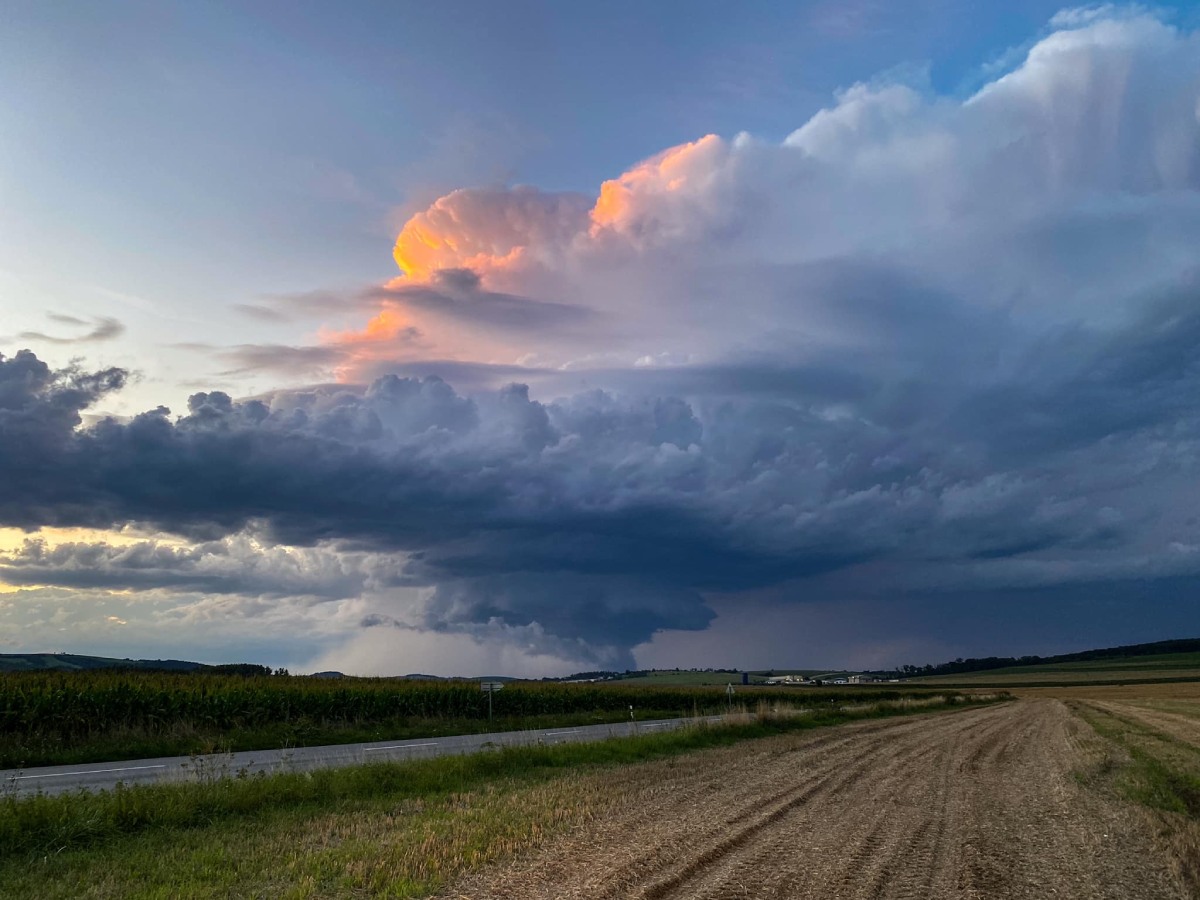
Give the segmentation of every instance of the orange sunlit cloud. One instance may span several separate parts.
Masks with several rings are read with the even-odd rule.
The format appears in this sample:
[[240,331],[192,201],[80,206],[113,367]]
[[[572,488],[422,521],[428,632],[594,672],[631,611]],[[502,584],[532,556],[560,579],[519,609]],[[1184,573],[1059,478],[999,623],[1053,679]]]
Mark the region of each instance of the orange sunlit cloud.
[[339,331],[322,333],[322,338],[325,343],[339,345],[354,345],[388,343],[400,340],[411,340],[419,334],[413,324],[405,319],[398,310],[388,307],[383,309],[369,321],[361,331]]
[[412,350],[419,340],[422,332],[401,311],[389,305],[383,308],[360,330],[333,331],[324,329],[318,334],[323,344],[340,348],[345,352],[344,362],[335,368],[335,375],[338,381],[349,382],[358,380],[358,374],[365,365],[382,360],[397,359],[412,355]]
[[647,220],[655,217],[661,197],[703,189],[728,151],[728,145],[713,134],[673,147],[627,170],[617,178],[604,182],[595,201],[580,195],[546,193],[524,186],[506,190],[458,190],[442,197],[406,221],[394,245],[394,260],[410,281],[428,281],[440,269],[468,267],[487,281],[492,276],[515,273],[553,257],[606,230],[635,236]]
[[504,190],[480,189],[455,191],[440,198],[425,210],[414,215],[405,223],[395,243],[394,259],[411,281],[426,281],[440,268],[470,268],[486,279],[490,273],[518,270],[527,263],[534,264],[546,254],[566,245],[587,227],[590,199],[578,194],[553,194],[526,187]]
[[438,199],[427,209],[414,215],[406,222],[397,238],[393,253],[397,266],[412,280],[425,281],[440,268],[465,267],[467,259],[484,260],[495,246],[476,234],[481,230],[478,226],[470,227],[470,216],[464,215],[463,209],[467,195],[465,191],[456,191]]
[[436,282],[439,270],[469,269],[489,288],[524,293],[538,267],[552,266],[600,239],[619,235],[635,247],[653,232],[675,227],[671,221],[689,221],[688,199],[662,200],[704,191],[729,147],[714,134],[666,150],[602,184],[597,199],[575,194],[543,192],[526,186],[509,189],[462,189],[449,193],[408,219],[396,239],[393,258],[405,276],[387,283],[393,295],[361,330],[322,332],[321,341],[346,351],[346,362],[336,371],[340,380],[352,380],[376,362],[412,358],[417,349],[451,359],[514,358],[535,348],[514,346],[480,326],[440,320],[435,310],[414,310],[404,305],[403,288]]
[[724,153],[726,145],[717,135],[710,134],[697,140],[673,147],[631,168],[616,179],[606,181],[602,184],[599,196],[590,214],[592,225],[589,233],[595,238],[604,228],[622,231],[634,230],[636,221],[646,214],[647,199],[652,203],[663,194],[677,192],[716,171],[715,158]]
[[343,383],[355,383],[371,378],[379,363],[412,361],[431,358],[465,360],[509,359],[517,351],[460,322],[450,323],[440,319],[435,312],[419,311],[420,323],[414,316],[414,311],[404,308],[402,294],[395,299],[384,300],[380,309],[360,330],[323,330],[318,334],[322,343],[339,349],[342,353],[341,363],[333,369],[336,380]]

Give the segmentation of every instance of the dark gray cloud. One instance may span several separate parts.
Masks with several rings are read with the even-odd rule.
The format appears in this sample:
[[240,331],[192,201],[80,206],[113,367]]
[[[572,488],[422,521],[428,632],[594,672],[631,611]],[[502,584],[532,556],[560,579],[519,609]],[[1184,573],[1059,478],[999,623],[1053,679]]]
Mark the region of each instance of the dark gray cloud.
[[469,268],[445,268],[433,273],[429,281],[414,283],[398,281],[382,286],[374,285],[348,291],[313,291],[265,296],[260,303],[234,305],[239,312],[265,322],[284,322],[310,318],[325,318],[386,308],[426,314],[443,319],[504,330],[556,333],[579,328],[600,318],[598,313],[582,306],[488,290],[482,286],[480,276]]
[[284,323],[290,321],[289,317],[281,311],[270,306],[262,304],[243,304],[233,304],[233,309],[244,315],[262,322],[271,323]]
[[[547,641],[586,641],[611,662],[661,629],[703,629],[712,617],[705,597],[804,582],[875,561],[988,566],[1014,560],[1050,560],[1039,579],[1067,578],[1097,553],[1115,559],[1158,534],[1144,523],[1153,501],[1144,484],[1128,489],[1137,466],[1167,492],[1195,454],[1197,369],[1186,353],[1196,326],[1183,290],[1116,332],[1068,336],[1037,351],[1059,359],[1057,379],[1043,372],[1030,399],[1032,362],[1004,381],[937,384],[939,368],[912,389],[940,397],[897,417],[887,382],[860,374],[857,358],[794,369],[770,391],[746,391],[744,369],[730,367],[726,392],[719,370],[698,370],[686,397],[589,390],[548,403],[536,402],[520,384],[465,397],[440,378],[381,377],[364,390],[337,386],[288,391],[239,402],[218,391],[193,394],[185,414],[174,419],[164,408],[80,429],[80,412],[123,384],[124,372],[54,371],[26,350],[0,363],[0,523],[22,527],[146,525],[199,540],[190,550],[148,543],[129,548],[31,545],[4,561],[4,579],[18,583],[331,597],[392,590],[432,589],[403,619],[410,627],[461,632],[494,621],[508,628],[538,627]],[[286,555],[273,560],[269,548],[279,542],[327,554],[331,574],[288,575]],[[231,551],[227,535],[258,534],[262,544]],[[1170,459],[1150,466],[1148,450],[1170,440]],[[345,553],[392,561],[348,564]],[[1197,529],[1186,525],[1171,538],[1178,543]]]
[[1174,443],[1195,438],[1195,401],[1190,392],[1200,376],[1196,349],[1200,344],[1200,276],[1191,271],[1158,296],[1143,297],[1139,311],[1120,329],[1101,329],[1078,326],[1057,331],[1036,342],[1025,353],[1018,373],[1009,381],[987,386],[955,412],[954,425],[964,440],[971,435],[980,446],[1009,459],[1016,455],[1036,456],[1053,451],[1083,448],[1102,440],[1113,442],[1125,435],[1154,430]]
[[21,332],[16,338],[22,341],[34,341],[58,345],[98,343],[114,339],[121,336],[125,330],[125,326],[117,319],[110,317],[102,317],[89,321],[66,315],[50,313],[46,316],[56,323],[80,327],[90,327],[90,330],[83,334],[75,336],[57,336],[35,331]]
[[79,326],[85,326],[89,324],[86,320],[73,316],[49,312],[46,317],[55,322],[63,324]]
[[[332,378],[337,369],[353,360],[353,346],[334,343],[321,345],[299,345],[264,343],[244,344],[222,347],[197,342],[181,342],[174,345],[176,348],[199,354],[214,360],[219,369],[214,373],[214,377],[224,378],[254,375],[270,375],[284,379],[310,382],[316,379]],[[406,344],[416,345],[421,334],[415,327],[401,330],[389,338],[394,347]]]
[[269,373],[286,377],[295,377],[309,379],[326,375],[338,364],[346,359],[345,351],[335,346],[296,346],[276,344],[242,344],[230,347],[210,350],[220,363],[229,367],[217,374],[222,375],[241,375],[255,373]]
[[256,304],[234,304],[234,309],[245,315],[264,321],[290,322],[308,318],[325,318],[350,312],[359,312],[371,308],[373,301],[370,290],[360,288],[350,291],[316,290],[263,295]]
[[398,581],[400,564],[387,556],[332,552],[318,548],[279,548],[260,543],[251,535],[239,535],[226,539],[183,546],[152,539],[123,544],[67,542],[51,546],[41,539],[29,539],[16,551],[0,555],[0,579],[13,586],[49,586],[89,590],[198,592],[206,594],[233,594],[251,597],[310,597],[325,600],[350,599],[381,585]]
[[491,291],[482,288],[479,276],[470,269],[441,269],[435,273],[430,282],[410,285],[400,284],[373,290],[368,295],[377,302],[390,302],[406,309],[420,311],[453,320],[476,323],[493,328],[523,332],[532,330],[551,334],[580,327],[595,321],[599,316],[593,311],[580,306]]

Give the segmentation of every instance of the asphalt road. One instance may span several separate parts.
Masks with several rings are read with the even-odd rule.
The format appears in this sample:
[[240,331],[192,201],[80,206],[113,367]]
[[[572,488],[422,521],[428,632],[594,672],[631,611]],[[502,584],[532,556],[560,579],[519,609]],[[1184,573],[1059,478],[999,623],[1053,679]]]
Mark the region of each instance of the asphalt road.
[[191,757],[172,757],[0,771],[0,795],[56,794],[81,790],[96,791],[114,788],[118,784],[130,785],[208,780],[245,773],[303,771],[381,761],[397,761],[475,752],[492,747],[597,741],[612,737],[672,729],[696,721],[718,721],[723,717],[717,716],[699,720],[689,718],[492,733],[275,750],[261,750]]

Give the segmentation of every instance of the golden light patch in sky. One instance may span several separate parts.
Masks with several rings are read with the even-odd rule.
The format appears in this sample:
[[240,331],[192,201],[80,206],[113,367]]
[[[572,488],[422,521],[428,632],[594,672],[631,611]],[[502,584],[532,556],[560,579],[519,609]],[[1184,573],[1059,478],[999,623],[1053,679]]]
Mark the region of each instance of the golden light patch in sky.
[[458,190],[444,196],[408,219],[396,239],[393,252],[397,265],[405,272],[408,283],[428,282],[440,269],[469,268],[488,283],[489,277],[518,278],[523,271],[535,268],[566,248],[589,228],[588,212],[592,203],[581,194],[544,192],[525,185],[511,188]]
[[361,332],[349,332],[341,334],[341,343],[361,343],[394,340],[408,325],[396,310],[384,309],[371,319]]
[[412,322],[399,310],[391,306],[385,306],[360,330],[333,331],[323,329],[319,335],[323,343],[352,348],[359,348],[382,344],[391,345],[414,337],[416,332]]
[[440,268],[468,268],[481,275],[518,267],[526,254],[526,248],[520,245],[512,247],[502,253],[492,249],[485,249],[472,253],[466,252],[452,241],[435,241],[427,227],[419,227],[411,229],[406,225],[394,248],[394,257],[398,265],[406,274],[410,282],[427,280]]
[[446,244],[427,223],[418,216],[414,216],[405,225],[394,247],[394,258],[399,268],[405,272],[411,279],[426,279],[431,273],[430,261],[446,248]]
[[[4,527],[0,529],[0,554],[12,553],[20,549],[26,540],[35,539],[44,540],[48,546],[53,547],[67,543],[105,543],[116,546],[130,546],[151,538],[160,543],[184,544],[185,542],[163,535],[150,535],[132,530],[114,530],[79,528],[64,528],[44,527],[33,532],[27,532],[20,529]],[[14,593],[23,590],[36,589],[42,585],[12,585],[3,581],[3,575],[0,569],[0,594]]]
[[340,348],[344,354],[344,362],[335,368],[335,376],[339,382],[351,382],[359,380],[361,367],[380,360],[396,361],[411,356],[422,333],[416,327],[407,312],[391,304],[386,304],[359,330],[335,331],[323,328],[318,334],[322,343]]
[[171,543],[176,542],[172,538],[159,535],[150,535],[130,530],[111,530],[101,529],[44,527],[32,532],[28,532],[17,528],[0,527],[0,552],[7,553],[20,549],[25,541],[31,539],[42,539],[51,547],[66,543],[106,543],[117,546],[129,546],[152,538],[157,541]]

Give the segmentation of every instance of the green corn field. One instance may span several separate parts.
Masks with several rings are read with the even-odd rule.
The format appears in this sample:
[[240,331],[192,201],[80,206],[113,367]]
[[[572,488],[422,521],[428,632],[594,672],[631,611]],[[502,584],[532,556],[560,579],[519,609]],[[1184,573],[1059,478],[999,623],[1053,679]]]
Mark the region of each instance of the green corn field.
[[[45,763],[61,750],[107,741],[111,748],[104,753],[153,755],[150,749],[119,745],[119,741],[183,734],[225,737],[268,731],[287,740],[332,742],[365,739],[348,732],[387,725],[390,737],[422,724],[443,722],[443,729],[489,720],[487,697],[475,681],[425,681],[394,679],[322,679],[307,677],[164,673],[111,670],[0,673],[0,767]],[[729,701],[723,688],[579,683],[511,682],[492,696],[495,719],[507,727],[521,727],[524,720],[546,723],[556,717],[591,716],[611,722],[623,718],[631,706],[641,715],[689,715],[723,710]],[[897,698],[898,692],[887,690],[805,690],[799,694],[788,690],[788,702],[817,703]],[[739,700],[780,695],[781,688],[739,689]],[[207,745],[194,739],[177,745],[181,748]],[[155,752],[168,753],[172,743]]]
[[[157,729],[184,722],[204,728],[235,729],[301,721],[325,723],[375,722],[405,718],[487,718],[489,706],[476,681],[429,682],[380,679],[329,680],[297,677],[251,677],[99,671],[95,672],[0,674],[0,734],[51,733],[68,740],[118,728]],[[719,706],[724,700],[724,691],[709,689],[624,687],[568,684],[513,683],[493,696],[495,716],[514,717],[620,710],[633,703],[644,709],[691,711],[695,706]]]

